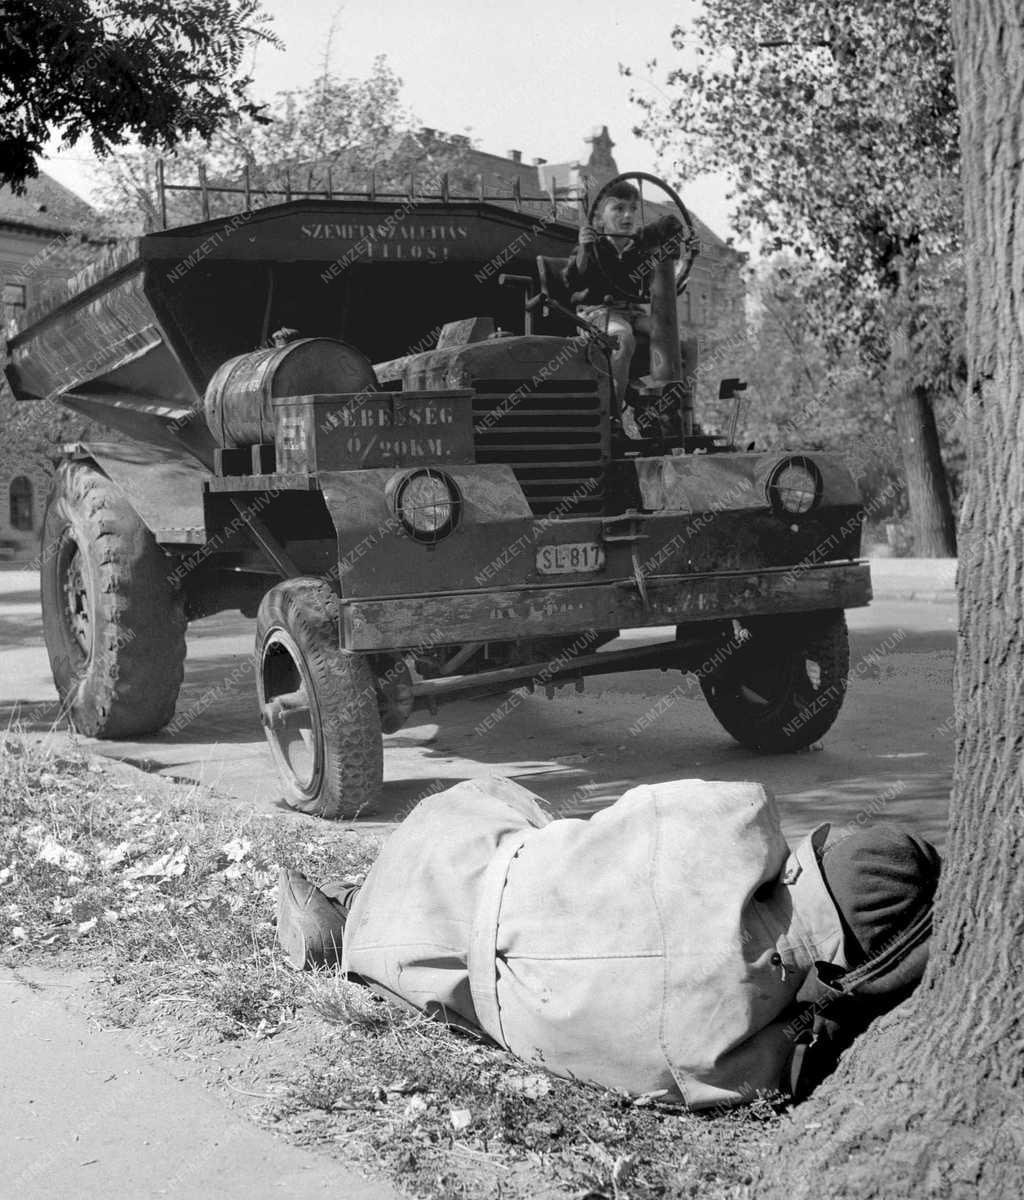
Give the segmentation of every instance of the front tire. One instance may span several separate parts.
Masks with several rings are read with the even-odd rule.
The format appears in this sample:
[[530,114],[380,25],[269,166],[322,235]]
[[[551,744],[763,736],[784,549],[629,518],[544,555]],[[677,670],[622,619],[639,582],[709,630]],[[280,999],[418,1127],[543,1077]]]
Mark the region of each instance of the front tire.
[[89,461],[79,460],[61,463],[52,483],[44,517],[41,563],[41,593],[44,635],[54,681],[65,711],[79,733],[106,739],[126,738],[153,733],[171,721],[183,677],[186,623],[182,594],[167,580],[170,562],[118,487]]
[[290,806],[307,813],[327,818],[355,816],[372,808],[379,801],[383,775],[383,751],[376,679],[368,657],[338,648],[338,597],[323,580],[298,577],[274,586],[262,599],[257,617],[256,640],[258,697],[264,729]]
[[758,753],[775,754],[803,750],[821,738],[836,720],[845,696],[849,666],[849,638],[843,611],[751,620],[742,624],[745,638],[727,640],[718,652],[725,655],[718,669],[700,676],[701,689],[714,715],[735,740]]

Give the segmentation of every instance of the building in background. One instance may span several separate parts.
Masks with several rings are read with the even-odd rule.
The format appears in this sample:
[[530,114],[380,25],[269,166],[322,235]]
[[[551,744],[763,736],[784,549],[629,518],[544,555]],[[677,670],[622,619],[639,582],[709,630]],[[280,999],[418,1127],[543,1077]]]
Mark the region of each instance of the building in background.
[[25,194],[17,195],[6,187],[0,188],[0,277],[4,323],[37,300],[51,284],[62,281],[80,265],[79,247],[94,236],[100,220],[94,209],[73,192],[42,172],[36,179],[27,181]]
[[[10,322],[39,300],[48,288],[60,283],[80,267],[91,251],[92,241],[99,224],[98,215],[82,198],[43,173],[26,184],[26,192],[19,196],[6,187],[0,189],[0,333],[6,334]],[[33,421],[16,406],[4,379],[0,375],[0,561],[31,559],[36,554],[47,484],[46,473],[34,448]]]

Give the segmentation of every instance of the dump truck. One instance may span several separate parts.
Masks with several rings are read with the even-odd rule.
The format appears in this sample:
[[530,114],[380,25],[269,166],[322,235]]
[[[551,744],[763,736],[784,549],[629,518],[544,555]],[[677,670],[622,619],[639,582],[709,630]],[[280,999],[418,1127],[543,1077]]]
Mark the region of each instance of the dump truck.
[[[306,195],[129,239],[73,280],[9,339],[4,371],[19,402],[54,400],[110,429],[111,439],[68,446],[51,482],[40,549],[43,626],[55,684],[71,723],[86,736],[125,739],[183,727],[195,714],[176,712],[190,620],[233,608],[256,620],[253,670],[260,716],[288,803],[325,818],[371,811],[383,785],[382,735],[398,731],[416,709],[526,687],[581,686],[586,676],[643,668],[693,673],[719,723],[737,741],[761,754],[800,750],[823,736],[843,704],[849,656],[844,610],[870,602],[869,567],[860,559],[861,495],[840,456],[797,449],[741,450],[726,436],[702,431],[693,410],[695,360],[678,334],[676,298],[695,250],[690,214],[669,188],[683,237],[653,265],[641,297],[650,301],[650,333],[627,396],[615,396],[608,335],[578,316],[560,278],[580,224],[556,198],[455,197],[445,188],[439,196]],[[615,643],[622,629],[670,628],[651,643]]]

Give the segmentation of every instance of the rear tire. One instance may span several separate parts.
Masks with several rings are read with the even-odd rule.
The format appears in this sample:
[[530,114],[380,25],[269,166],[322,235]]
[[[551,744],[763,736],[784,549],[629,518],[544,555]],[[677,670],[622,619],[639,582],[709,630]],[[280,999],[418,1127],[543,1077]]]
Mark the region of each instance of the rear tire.
[[52,482],[44,516],[41,563],[41,591],[44,635],[56,689],[73,726],[84,735],[110,739],[152,734],[171,721],[182,681],[187,623],[181,593],[168,580],[170,561],[117,486],[89,461],[79,460],[62,462]]
[[262,599],[257,617],[256,640],[258,697],[264,728],[290,806],[307,813],[327,818],[355,816],[372,808],[379,801],[383,775],[383,751],[376,679],[368,657],[338,648],[338,597],[321,579],[297,578],[276,585]]
[[834,723],[844,700],[849,669],[849,644],[844,612],[805,613],[797,617],[760,618],[743,623],[749,636],[726,657],[717,671],[700,676],[700,684],[708,704],[721,725],[741,744],[759,753],[774,754],[803,750],[821,738]]

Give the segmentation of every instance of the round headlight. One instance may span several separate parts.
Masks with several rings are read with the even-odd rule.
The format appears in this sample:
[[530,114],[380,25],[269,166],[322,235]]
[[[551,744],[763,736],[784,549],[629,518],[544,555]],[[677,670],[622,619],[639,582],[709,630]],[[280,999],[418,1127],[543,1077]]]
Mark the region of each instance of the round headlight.
[[448,535],[454,528],[458,518],[461,501],[457,487],[446,474],[429,469],[409,473],[400,481],[394,494],[395,511],[406,531],[415,538],[422,541],[435,542]]
[[822,485],[821,475],[814,462],[804,457],[794,457],[779,463],[771,472],[766,489],[769,502],[775,510],[797,515],[809,512],[820,500]]

